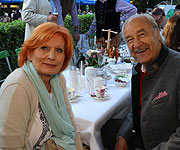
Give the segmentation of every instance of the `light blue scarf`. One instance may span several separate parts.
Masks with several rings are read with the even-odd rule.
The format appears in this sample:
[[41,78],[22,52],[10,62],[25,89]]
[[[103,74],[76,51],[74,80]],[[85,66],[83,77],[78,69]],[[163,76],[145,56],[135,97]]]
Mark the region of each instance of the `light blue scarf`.
[[[58,75],[53,75],[50,81],[51,87],[53,93],[53,97],[51,98],[41,78],[36,71],[33,65],[30,61],[27,61],[23,66],[23,68],[25,72],[34,86],[37,92],[39,101],[46,118],[52,130],[53,135],[52,139],[54,140],[56,144],[62,147],[66,150],[75,150],[75,142],[74,144],[75,135],[73,126],[67,112],[65,103],[63,95],[61,89]],[[44,145],[43,148],[41,149],[44,149]]]

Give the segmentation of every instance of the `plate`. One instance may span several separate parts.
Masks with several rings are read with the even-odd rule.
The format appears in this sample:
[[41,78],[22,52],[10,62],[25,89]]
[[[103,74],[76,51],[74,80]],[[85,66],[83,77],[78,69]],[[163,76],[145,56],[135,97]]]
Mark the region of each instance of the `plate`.
[[76,102],[80,100],[80,96],[75,96],[74,98],[70,99],[71,104],[72,103]]
[[128,63],[120,63],[122,64],[118,64],[110,65],[108,67],[109,71],[115,74],[124,73],[129,73],[132,69],[132,65]]
[[128,82],[124,83],[116,82],[116,86],[121,87],[126,87],[126,86]]
[[[93,98],[95,100],[106,100],[110,98],[110,96],[108,92],[105,92],[105,94],[103,98],[100,98],[95,96],[93,97],[91,93],[91,98]],[[94,95],[95,95],[95,94],[94,93]]]
[[114,79],[114,80],[116,84],[116,86],[125,87],[129,81],[130,80],[128,76],[128,74],[118,74],[120,75],[116,75]]

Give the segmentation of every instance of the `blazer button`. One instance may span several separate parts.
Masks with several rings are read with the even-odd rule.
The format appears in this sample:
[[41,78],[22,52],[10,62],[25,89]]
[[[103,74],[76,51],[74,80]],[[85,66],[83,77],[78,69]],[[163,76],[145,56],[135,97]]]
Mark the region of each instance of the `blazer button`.
[[134,130],[131,131],[134,133],[136,133],[136,131]]
[[153,64],[152,68],[153,66],[153,69],[157,70],[159,66],[158,63],[154,63],[156,64]]

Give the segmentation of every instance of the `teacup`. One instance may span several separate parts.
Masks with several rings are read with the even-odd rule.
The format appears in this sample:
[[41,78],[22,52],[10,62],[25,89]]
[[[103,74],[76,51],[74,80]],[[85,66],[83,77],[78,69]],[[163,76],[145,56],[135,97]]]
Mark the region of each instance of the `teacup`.
[[112,58],[108,58],[107,61],[109,64],[110,65],[115,64],[116,60],[117,59]]
[[107,85],[106,84],[106,80],[104,78],[100,77],[95,77],[94,80],[94,87],[101,86]]
[[75,96],[75,89],[73,88],[67,88],[68,95],[69,99],[73,99]]
[[105,94],[106,88],[105,86],[99,86],[95,87],[95,94],[97,98],[104,98]]

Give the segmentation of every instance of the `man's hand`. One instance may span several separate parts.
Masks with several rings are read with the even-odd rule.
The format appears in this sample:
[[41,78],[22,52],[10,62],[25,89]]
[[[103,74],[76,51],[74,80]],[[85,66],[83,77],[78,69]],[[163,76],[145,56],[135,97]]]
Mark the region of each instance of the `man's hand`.
[[48,23],[49,22],[52,22],[57,23],[58,16],[49,14],[47,18]]
[[128,150],[128,145],[126,140],[122,137],[118,138],[118,139],[115,146],[115,150]]

